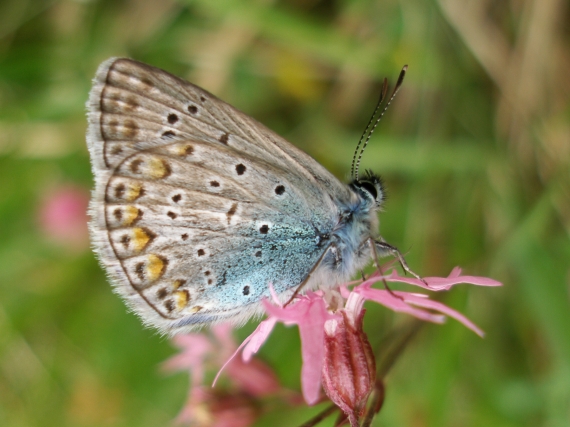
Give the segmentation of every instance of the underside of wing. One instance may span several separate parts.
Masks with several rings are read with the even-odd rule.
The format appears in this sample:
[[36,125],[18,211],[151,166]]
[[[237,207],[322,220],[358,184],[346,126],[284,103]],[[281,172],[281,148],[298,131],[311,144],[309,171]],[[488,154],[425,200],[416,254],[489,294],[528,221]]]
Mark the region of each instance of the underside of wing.
[[166,332],[235,317],[243,319],[256,310],[261,299],[269,296],[269,282],[280,293],[293,289],[305,279],[324,252],[318,237],[331,231],[336,221],[336,205],[330,193],[342,196],[346,188],[310,157],[253,120],[199,88],[160,70],[126,59],[105,61],[98,71],[90,97],[88,143],[96,179],[96,187],[91,205],[91,230],[96,250],[119,291],[143,320]]

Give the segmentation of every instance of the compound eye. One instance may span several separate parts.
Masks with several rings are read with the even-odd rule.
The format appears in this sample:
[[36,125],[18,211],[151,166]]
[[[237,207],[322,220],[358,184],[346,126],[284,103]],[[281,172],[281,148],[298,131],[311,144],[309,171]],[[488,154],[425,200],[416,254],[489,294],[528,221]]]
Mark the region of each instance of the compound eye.
[[360,188],[368,193],[372,196],[373,200],[377,200],[378,194],[376,186],[371,182],[367,181],[361,181],[358,185]]

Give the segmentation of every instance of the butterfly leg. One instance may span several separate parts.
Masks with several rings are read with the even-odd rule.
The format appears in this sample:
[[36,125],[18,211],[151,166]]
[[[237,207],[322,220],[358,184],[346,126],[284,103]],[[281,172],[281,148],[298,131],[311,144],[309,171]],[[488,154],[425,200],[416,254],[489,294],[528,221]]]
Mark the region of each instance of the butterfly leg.
[[284,307],[291,303],[310,279],[314,273],[322,263],[326,255],[330,252],[332,252],[335,258],[335,262],[339,262],[340,258],[340,254],[337,246],[334,242],[330,242],[323,253],[308,274],[301,284],[299,284],[292,295],[287,301],[284,305]]
[[[379,258],[379,253],[377,246],[377,242],[372,239],[368,239],[368,244],[370,245],[371,251],[373,255],[373,259],[376,267],[383,277],[384,274],[378,258]],[[392,291],[388,285],[386,280],[382,277],[382,281],[385,288],[392,296],[399,299],[403,301],[402,297],[397,295]]]
[[377,256],[391,255],[398,259],[398,263],[399,262],[404,271],[421,281],[427,286],[429,286],[426,281],[410,269],[400,251],[395,247],[383,241],[378,241],[374,240],[372,245],[374,249],[373,252],[376,256],[376,263],[377,261]]

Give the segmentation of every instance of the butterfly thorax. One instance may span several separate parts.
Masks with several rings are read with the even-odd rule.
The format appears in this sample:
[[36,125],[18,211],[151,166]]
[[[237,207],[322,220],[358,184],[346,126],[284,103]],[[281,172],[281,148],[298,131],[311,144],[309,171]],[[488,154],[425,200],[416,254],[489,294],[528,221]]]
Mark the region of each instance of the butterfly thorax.
[[349,200],[338,201],[339,211],[338,221],[331,235],[332,246],[330,255],[325,258],[325,267],[336,275],[339,282],[349,280],[356,272],[369,262],[371,256],[369,241],[377,236],[379,223],[377,214],[381,207],[385,195],[380,178],[368,172],[364,180],[354,181],[349,184]]

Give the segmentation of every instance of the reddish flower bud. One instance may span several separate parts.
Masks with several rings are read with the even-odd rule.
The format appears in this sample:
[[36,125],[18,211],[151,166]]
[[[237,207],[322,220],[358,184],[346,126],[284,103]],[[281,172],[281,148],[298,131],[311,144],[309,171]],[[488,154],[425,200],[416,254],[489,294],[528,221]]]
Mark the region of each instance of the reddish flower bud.
[[367,400],[374,386],[376,374],[375,360],[370,344],[362,328],[364,310],[360,310],[356,313],[350,310],[340,310],[341,318],[329,320],[325,323],[325,354],[322,375],[323,388],[328,397],[345,413],[353,426],[359,425],[359,419],[363,415]]

